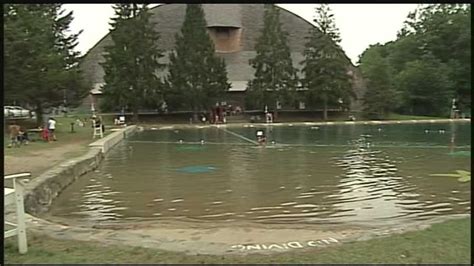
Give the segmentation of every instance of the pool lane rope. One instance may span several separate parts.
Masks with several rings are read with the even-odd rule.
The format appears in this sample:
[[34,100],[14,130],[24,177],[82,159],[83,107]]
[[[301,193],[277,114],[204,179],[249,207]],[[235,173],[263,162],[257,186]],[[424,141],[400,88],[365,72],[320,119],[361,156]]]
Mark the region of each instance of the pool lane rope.
[[234,145],[247,146],[251,146],[250,144],[246,143],[242,143],[222,142],[207,142],[203,143],[199,142],[188,142],[184,141],[180,143],[175,141],[148,141],[134,140],[130,140],[126,142],[133,143],[140,143],[159,144],[170,144],[189,145]]
[[[187,145],[185,144],[214,145],[228,145],[247,146],[251,146],[247,143],[220,142],[205,142],[205,144],[198,142],[185,142],[179,143],[175,141],[151,141],[131,140],[127,140],[128,143],[139,143],[162,144],[180,144]],[[348,147],[354,147],[354,145],[350,145],[346,144],[347,145],[333,144],[301,144],[295,143],[291,144],[278,143],[270,146],[285,147],[343,147],[341,148]],[[419,148],[424,149],[422,148],[433,149],[445,149],[450,148],[450,146],[432,145],[433,146],[417,145],[403,145],[405,146],[399,145],[378,145],[374,144],[373,148]],[[259,144],[256,142],[244,137],[245,136],[239,136],[244,138],[249,142],[253,144]],[[470,146],[458,146],[457,149],[466,149],[470,148]],[[232,134],[233,132],[227,132]]]
[[231,131],[223,128],[218,128],[224,131],[225,132],[240,138],[249,142],[256,145],[260,145],[259,144],[257,141],[253,140],[252,140],[244,136]]

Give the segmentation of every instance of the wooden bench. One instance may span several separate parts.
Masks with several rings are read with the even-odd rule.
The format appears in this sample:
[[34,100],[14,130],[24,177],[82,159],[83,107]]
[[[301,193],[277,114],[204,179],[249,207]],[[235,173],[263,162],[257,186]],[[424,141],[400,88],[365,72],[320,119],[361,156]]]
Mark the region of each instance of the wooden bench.
[[24,254],[27,252],[27,240],[26,233],[25,216],[23,199],[24,187],[19,178],[31,177],[31,173],[19,173],[21,174],[16,174],[4,176],[4,181],[9,180],[13,182],[12,188],[4,187],[4,207],[15,204],[16,218],[16,223],[8,222],[4,214],[4,225],[8,225],[15,228],[8,230],[4,230],[4,239],[13,236],[17,235],[18,243],[19,253]]
[[42,129],[34,128],[33,129],[29,129],[27,130],[28,136],[30,140],[31,141],[35,141],[42,140],[42,134],[43,130]]

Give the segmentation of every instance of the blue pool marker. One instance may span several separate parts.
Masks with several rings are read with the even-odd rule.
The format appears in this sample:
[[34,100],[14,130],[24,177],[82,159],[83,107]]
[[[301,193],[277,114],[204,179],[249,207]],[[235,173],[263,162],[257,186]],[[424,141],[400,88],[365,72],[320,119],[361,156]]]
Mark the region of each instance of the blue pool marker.
[[184,167],[177,169],[178,172],[191,173],[202,173],[211,172],[215,170],[216,170],[216,168],[212,166],[200,165],[202,166],[197,165],[199,166],[190,166]]

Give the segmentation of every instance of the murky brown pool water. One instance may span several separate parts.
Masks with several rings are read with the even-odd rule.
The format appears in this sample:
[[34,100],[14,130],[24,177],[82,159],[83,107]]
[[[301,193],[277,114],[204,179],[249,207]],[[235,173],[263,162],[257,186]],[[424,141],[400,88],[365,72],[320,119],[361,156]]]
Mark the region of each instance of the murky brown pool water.
[[418,124],[414,125],[375,125],[285,126],[259,127],[267,131],[269,143],[264,149],[251,143],[255,138],[255,127],[204,128],[200,129],[167,129],[147,130],[139,133],[115,147],[108,155],[98,170],[82,177],[68,188],[54,201],[50,215],[87,222],[177,219],[187,221],[238,221],[264,223],[326,223],[377,224],[400,223],[413,219],[425,219],[439,215],[470,213],[470,182],[459,182],[456,177],[437,177],[429,174],[455,174],[457,170],[470,171],[470,124]]

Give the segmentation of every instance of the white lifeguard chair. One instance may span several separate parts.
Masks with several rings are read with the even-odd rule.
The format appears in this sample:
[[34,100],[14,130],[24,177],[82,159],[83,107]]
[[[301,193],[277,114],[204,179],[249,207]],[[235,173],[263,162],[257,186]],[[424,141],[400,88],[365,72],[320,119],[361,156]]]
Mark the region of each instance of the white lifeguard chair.
[[[18,239],[18,246],[20,254],[25,254],[27,251],[27,241],[25,219],[24,204],[23,199],[24,189],[24,185],[20,182],[19,178],[31,177],[31,173],[21,173],[17,174],[4,176],[4,181],[11,180],[13,184],[12,188],[4,187],[4,207],[15,204],[16,218],[16,223],[8,222],[4,214],[4,224],[5,228],[4,233],[4,239],[16,235]],[[6,231],[7,225],[14,228]]]
[[96,137],[96,136],[100,136],[100,138],[103,138],[103,134],[102,125],[97,125],[96,119],[95,121],[94,119],[92,120],[93,126],[93,139],[97,138]]

